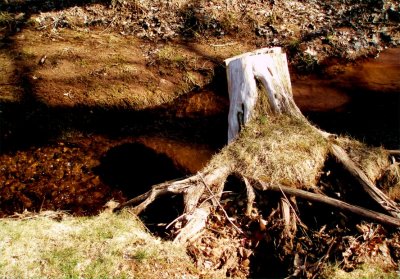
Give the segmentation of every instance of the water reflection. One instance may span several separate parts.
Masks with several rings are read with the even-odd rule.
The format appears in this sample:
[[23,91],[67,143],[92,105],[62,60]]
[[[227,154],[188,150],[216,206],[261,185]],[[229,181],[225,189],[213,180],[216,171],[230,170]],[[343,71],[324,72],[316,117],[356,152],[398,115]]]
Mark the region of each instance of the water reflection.
[[158,153],[141,143],[135,142],[122,144],[110,149],[100,160],[100,165],[94,170],[106,184],[114,188],[120,189],[128,197],[133,197],[147,191],[153,185],[179,177],[184,175],[183,171],[177,168],[172,159],[162,153]]
[[65,210],[77,215],[88,215],[97,214],[109,200],[113,199],[119,202],[123,202],[129,198],[147,191],[151,185],[181,177],[187,174],[195,172],[202,168],[210,158],[214,150],[205,145],[191,144],[181,141],[158,137],[125,137],[118,139],[111,139],[105,136],[76,134],[67,139],[50,143],[45,146],[32,146],[26,149],[0,155],[0,217],[21,212],[26,209],[30,211],[51,210]]

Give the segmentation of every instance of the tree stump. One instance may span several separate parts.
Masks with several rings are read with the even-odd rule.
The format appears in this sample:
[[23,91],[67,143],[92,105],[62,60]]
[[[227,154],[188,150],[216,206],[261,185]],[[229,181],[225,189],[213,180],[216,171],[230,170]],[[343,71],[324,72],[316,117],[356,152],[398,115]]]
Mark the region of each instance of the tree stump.
[[[295,103],[293,98],[286,56],[279,48],[267,48],[225,59],[230,105],[228,120],[228,144],[219,153],[214,156],[205,168],[196,174],[185,179],[163,183],[153,186],[151,190],[121,205],[117,209],[132,205],[134,210],[138,214],[159,197],[166,194],[176,194],[183,195],[184,211],[180,217],[171,224],[178,228],[175,232],[175,242],[186,244],[201,236],[211,213],[218,209],[223,212],[230,224],[239,234],[243,234],[242,228],[230,219],[220,202],[227,176],[233,175],[242,179],[246,188],[247,204],[244,214],[250,216],[256,204],[256,194],[268,191],[281,192],[281,197],[276,218],[282,221],[284,228],[282,232],[289,240],[289,247],[299,225],[305,228],[296,212],[296,197],[326,204],[340,210],[344,210],[376,222],[396,227],[400,224],[400,207],[376,187],[371,179],[363,172],[360,162],[356,162],[342,146],[342,140],[335,135],[329,134],[312,125],[303,115]],[[326,160],[329,155],[337,159],[361,185],[365,192],[390,216],[360,207],[354,206],[322,194],[307,194],[309,189],[318,188],[319,177]],[[260,226],[266,225],[260,221]],[[383,152],[383,156],[389,155]]]
[[281,52],[281,48],[276,47],[274,48],[266,48],[236,56],[225,60],[227,74],[229,98],[230,98],[230,108],[228,118],[228,142],[231,142],[237,135],[241,129],[250,119],[258,98],[258,90],[256,81],[259,80],[266,90],[268,101],[270,108],[274,114],[285,114],[299,117],[303,115],[293,101],[292,90],[286,55]]

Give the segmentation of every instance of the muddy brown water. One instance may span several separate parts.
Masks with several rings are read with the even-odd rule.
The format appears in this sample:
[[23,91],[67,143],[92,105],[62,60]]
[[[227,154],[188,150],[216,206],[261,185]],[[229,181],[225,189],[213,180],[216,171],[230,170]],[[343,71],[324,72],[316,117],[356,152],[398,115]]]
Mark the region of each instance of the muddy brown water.
[[400,149],[400,47],[383,51],[376,59],[368,59],[346,65],[331,64],[323,73],[305,76],[293,76],[292,82],[295,101],[309,119],[321,128],[334,133],[348,135],[372,145],[378,146],[382,145],[390,149]]
[[[98,213],[109,200],[124,201],[149,189],[151,185],[191,174],[201,169],[215,152],[224,146],[226,139],[227,95],[214,97],[212,93],[203,91],[190,93],[171,106],[178,109],[160,108],[153,111],[136,112],[85,107],[73,108],[50,108],[37,103],[12,104],[6,103],[1,104],[0,117],[1,124],[0,137],[0,216],[5,216],[26,210],[34,211],[47,210],[65,210],[76,215],[90,215]],[[350,135],[373,145],[382,145],[391,149],[400,149],[400,92],[399,78],[400,74],[399,49],[382,54],[381,59],[368,60],[363,63],[339,68],[332,67],[325,76],[293,77],[293,89],[296,102],[311,121],[327,131]],[[167,210],[162,201],[150,209],[144,219],[150,224],[165,223],[169,220],[151,219],[151,210]],[[180,214],[179,197],[173,197],[175,204],[166,215],[171,219]]]

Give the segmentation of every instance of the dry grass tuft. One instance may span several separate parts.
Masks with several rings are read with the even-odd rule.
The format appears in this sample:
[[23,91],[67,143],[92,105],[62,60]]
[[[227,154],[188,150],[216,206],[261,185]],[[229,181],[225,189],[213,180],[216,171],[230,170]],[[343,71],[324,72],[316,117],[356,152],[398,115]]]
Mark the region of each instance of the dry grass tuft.
[[399,278],[399,272],[387,270],[384,266],[380,265],[375,262],[367,262],[362,265],[358,267],[354,270],[350,272],[345,271],[339,267],[334,265],[328,266],[321,276],[321,278],[349,279],[359,278],[368,279],[392,279]]
[[183,69],[184,69],[189,59],[188,55],[182,52],[182,50],[175,46],[171,45],[166,45],[160,49],[156,54],[156,59],[159,64],[163,64],[164,63],[170,66],[177,66]]
[[246,176],[272,184],[278,184],[299,187],[307,187],[315,185],[318,179],[326,158],[328,151],[328,143],[306,123],[301,120],[292,118],[285,116],[278,116],[280,117],[260,118],[251,122],[244,130],[241,135],[226,151],[229,157],[236,162],[235,168]]
[[384,190],[385,190],[390,198],[396,202],[400,202],[400,165],[397,163],[393,163],[395,164],[390,165],[384,172],[381,178],[379,179],[377,184]]
[[15,15],[11,13],[7,12],[0,12],[0,26],[5,26],[10,27],[10,26],[15,20]]
[[11,278],[154,278],[155,274],[162,278],[171,278],[191,275],[196,272],[183,247],[176,246],[171,243],[162,241],[150,235],[138,219],[128,211],[124,211],[120,214],[103,213],[97,216],[88,218],[78,218],[58,213],[50,214],[49,212],[39,215],[26,214],[17,219],[0,219],[1,228],[0,233],[0,277]]
[[388,158],[389,158],[387,151],[380,147],[372,147],[365,144],[356,140],[351,139],[347,137],[340,137],[337,141],[339,145],[347,151],[350,157],[353,161],[359,165],[359,166],[372,181],[374,182],[382,176],[385,169],[389,167],[390,163]]
[[[271,184],[279,184],[297,187],[309,187],[317,184],[329,150],[329,142],[313,129],[303,120],[285,116],[264,116],[260,114],[245,127],[238,139],[224,150],[221,159],[235,163],[235,170],[251,178],[258,179]],[[375,182],[383,176],[384,172],[390,165],[387,152],[382,148],[376,148],[368,146],[358,141],[347,138],[340,138],[336,141],[347,151],[354,162],[359,165],[369,178]],[[398,192],[397,187],[392,188],[393,195]]]

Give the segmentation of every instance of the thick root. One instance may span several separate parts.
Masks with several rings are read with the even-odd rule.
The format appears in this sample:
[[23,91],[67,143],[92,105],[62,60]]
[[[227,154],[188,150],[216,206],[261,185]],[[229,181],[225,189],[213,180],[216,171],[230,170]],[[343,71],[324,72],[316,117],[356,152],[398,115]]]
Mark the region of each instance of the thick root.
[[253,204],[255,200],[255,193],[254,189],[250,184],[247,178],[243,176],[242,175],[242,179],[246,186],[247,198],[246,215],[250,217],[253,209]]
[[193,187],[195,181],[197,177],[193,176],[182,180],[178,180],[170,181],[155,185],[151,189],[151,190],[145,193],[119,205],[113,210],[116,211],[120,210],[123,208],[129,206],[133,206],[133,212],[138,215],[142,212],[153,202],[159,197],[168,194],[184,194],[187,189]]
[[208,203],[200,208],[195,209],[192,215],[186,215],[185,220],[187,222],[184,226],[178,233],[173,242],[183,244],[189,241],[194,241],[197,237],[201,235],[202,230],[205,228],[208,217],[211,211],[211,207],[209,203]]
[[354,177],[355,177],[360,184],[368,195],[380,205],[383,209],[394,217],[400,218],[400,207],[379,189],[374,184],[365,174],[350,158],[343,148],[335,144],[331,144],[331,154],[335,157],[337,161],[341,163],[346,170]]

